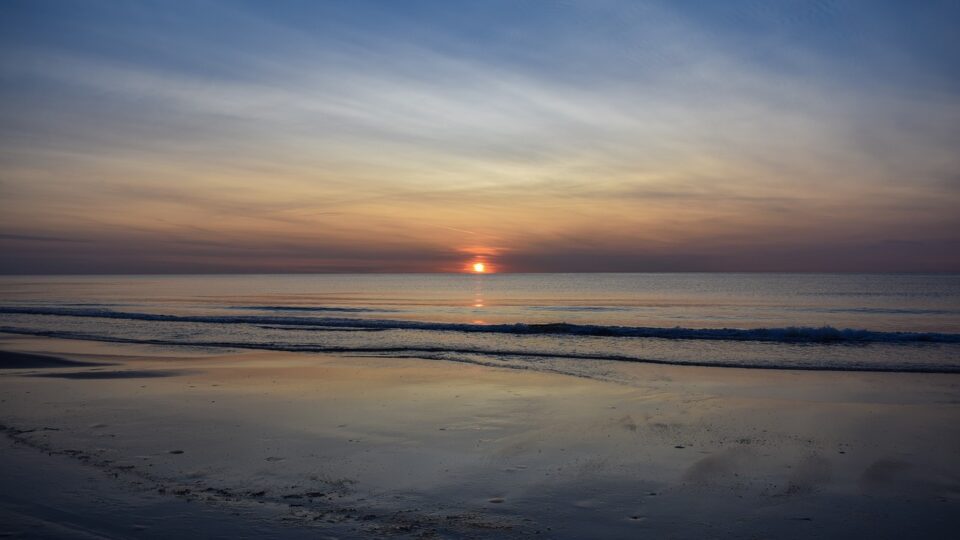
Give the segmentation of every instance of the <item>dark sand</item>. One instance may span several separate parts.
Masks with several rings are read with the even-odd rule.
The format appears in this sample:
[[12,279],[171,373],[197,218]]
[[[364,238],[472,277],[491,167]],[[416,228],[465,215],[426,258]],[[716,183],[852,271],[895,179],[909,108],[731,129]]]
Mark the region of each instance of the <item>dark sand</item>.
[[172,377],[185,374],[181,371],[159,370],[125,370],[123,371],[91,371],[69,372],[36,373],[27,376],[39,377],[77,379],[118,379],[133,378],[131,379],[144,378]]
[[45,368],[62,368],[81,367],[104,366],[110,364],[91,362],[85,362],[68,360],[63,358],[53,356],[4,351],[0,351],[0,369],[22,369]]
[[[960,375],[799,372],[610,364],[610,378],[629,381],[627,385],[561,375],[417,359],[351,358],[307,354],[189,351],[10,337],[0,343],[23,362],[42,354],[36,362],[0,374],[1,462],[0,532],[18,536],[117,537],[242,537],[689,538],[949,538],[960,526]],[[111,366],[63,365],[64,361],[107,362]]]

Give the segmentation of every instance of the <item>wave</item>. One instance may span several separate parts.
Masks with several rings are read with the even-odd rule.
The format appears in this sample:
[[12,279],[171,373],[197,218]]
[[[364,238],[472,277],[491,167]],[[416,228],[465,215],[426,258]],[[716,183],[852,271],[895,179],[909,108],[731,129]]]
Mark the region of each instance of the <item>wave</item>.
[[[96,335],[79,332],[30,329],[0,326],[0,333],[67,339],[159,346],[168,346],[219,349],[252,350],[304,353],[329,353],[421,358],[463,362],[491,366],[499,366],[552,371],[557,370],[527,362],[521,366],[501,364],[512,359],[558,359],[614,361],[673,366],[806,371],[952,374],[960,373],[960,365],[849,363],[822,363],[818,364],[748,360],[737,361],[719,360],[713,361],[649,358],[610,354],[583,354],[563,352],[479,348],[447,346],[340,346],[267,342],[185,341]],[[483,359],[500,360],[496,364]]]
[[860,344],[878,343],[895,344],[936,343],[960,343],[960,334],[928,332],[881,331],[861,329],[840,329],[828,326],[813,327],[757,328],[752,329],[618,326],[559,323],[525,323],[491,324],[445,323],[405,320],[316,317],[248,316],[204,316],[122,312],[105,309],[85,309],[54,307],[46,308],[9,306],[0,308],[0,314],[11,314],[94,318],[186,323],[274,325],[291,326],[320,330],[355,329],[445,331],[472,333],[493,333],[527,335],[584,336],[622,338],[650,338],[678,340],[764,341],[768,342]]

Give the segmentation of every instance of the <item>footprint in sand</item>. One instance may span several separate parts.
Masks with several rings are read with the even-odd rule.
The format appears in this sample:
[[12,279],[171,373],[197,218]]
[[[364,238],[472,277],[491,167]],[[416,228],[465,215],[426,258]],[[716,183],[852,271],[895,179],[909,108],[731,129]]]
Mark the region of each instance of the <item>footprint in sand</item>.
[[799,495],[811,493],[817,490],[819,486],[829,481],[832,476],[831,466],[829,461],[818,454],[812,454],[802,459],[794,469],[789,479],[786,487],[780,495],[784,496]]
[[709,484],[718,482],[731,477],[742,469],[750,460],[754,453],[751,449],[742,447],[735,447],[723,450],[700,459],[688,468],[682,477],[685,482],[697,484]]
[[634,420],[630,415],[625,415],[617,421],[618,425],[625,430],[632,432],[636,432],[638,430],[638,426]]
[[869,465],[861,475],[859,482],[860,487],[863,492],[873,494],[902,494],[936,496],[941,496],[960,492],[960,478],[944,473],[924,464],[919,464],[893,458],[884,458],[876,461]]

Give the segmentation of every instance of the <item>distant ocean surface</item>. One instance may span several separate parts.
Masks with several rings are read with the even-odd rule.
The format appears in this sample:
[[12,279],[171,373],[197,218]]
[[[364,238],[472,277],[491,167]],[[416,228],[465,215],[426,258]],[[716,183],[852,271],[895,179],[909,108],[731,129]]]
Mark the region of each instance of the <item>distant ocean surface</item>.
[[598,376],[611,361],[738,367],[875,371],[960,372],[960,275],[882,274],[486,274],[151,276],[21,276],[0,278],[0,332],[161,346],[330,352],[370,355],[419,357]]

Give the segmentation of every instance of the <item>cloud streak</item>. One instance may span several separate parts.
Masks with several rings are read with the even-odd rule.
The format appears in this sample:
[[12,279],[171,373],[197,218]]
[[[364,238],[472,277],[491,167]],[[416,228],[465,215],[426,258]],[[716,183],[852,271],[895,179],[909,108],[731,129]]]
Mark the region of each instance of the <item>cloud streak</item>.
[[[942,28],[948,3],[923,16],[869,3],[819,3],[810,7],[772,9],[744,0],[724,7],[653,2],[470,5],[462,15],[439,4],[426,7],[334,3],[305,8],[283,3],[270,13],[255,5],[213,3],[178,13],[148,2],[123,11],[97,7],[83,17],[58,4],[17,10],[13,20],[34,32],[4,38],[0,52],[0,195],[6,272],[138,269],[146,265],[135,245],[155,254],[147,259],[165,271],[223,269],[410,271],[456,271],[466,247],[499,253],[502,269],[525,270],[960,270],[960,256],[943,255],[959,229],[956,143],[960,142],[960,87],[931,50],[958,46]],[[83,245],[43,251],[15,237],[83,238]],[[908,17],[917,27],[890,40],[897,17]],[[906,52],[928,59],[918,64]]]

